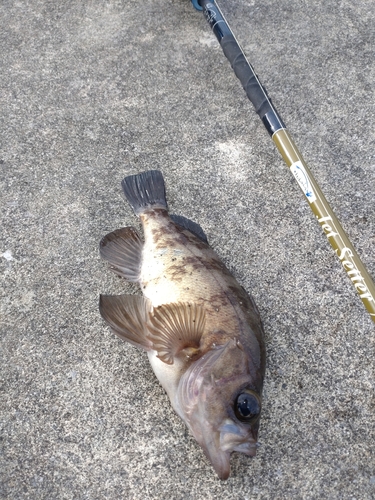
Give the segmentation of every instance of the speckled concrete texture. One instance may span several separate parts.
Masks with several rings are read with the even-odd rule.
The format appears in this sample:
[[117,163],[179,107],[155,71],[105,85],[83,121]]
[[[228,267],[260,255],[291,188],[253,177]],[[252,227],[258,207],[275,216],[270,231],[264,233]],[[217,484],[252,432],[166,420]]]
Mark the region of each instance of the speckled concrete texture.
[[[2,0],[0,7],[1,108],[0,195],[1,432],[0,497],[6,499],[249,499],[370,499],[375,497],[375,328],[291,176],[252,108],[202,15],[193,9],[188,0],[112,0],[102,1]],[[122,200],[120,182],[125,175],[159,167],[165,175],[170,211],[190,217],[204,228],[212,245],[257,303],[266,329],[267,365],[259,453],[253,460],[236,453],[232,458],[232,476],[226,483],[218,480],[201,450],[171,408],[148,363],[147,355],[115,338],[98,314],[98,293],[130,293],[136,290],[109,272],[97,253],[100,237],[117,227],[137,223],[128,205]],[[295,0],[221,1],[222,9],[328,199],[371,274],[375,277],[375,258],[374,9],[369,0]]]

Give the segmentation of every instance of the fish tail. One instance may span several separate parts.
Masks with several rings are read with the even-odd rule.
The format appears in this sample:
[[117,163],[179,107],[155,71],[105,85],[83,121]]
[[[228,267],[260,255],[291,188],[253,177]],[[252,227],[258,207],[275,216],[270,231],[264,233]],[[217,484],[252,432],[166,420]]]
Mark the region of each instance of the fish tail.
[[136,215],[137,215],[150,209],[160,208],[167,209],[167,205],[164,180],[162,174],[159,170],[151,170],[135,175],[125,177],[122,182],[122,187],[126,198],[132,207]]

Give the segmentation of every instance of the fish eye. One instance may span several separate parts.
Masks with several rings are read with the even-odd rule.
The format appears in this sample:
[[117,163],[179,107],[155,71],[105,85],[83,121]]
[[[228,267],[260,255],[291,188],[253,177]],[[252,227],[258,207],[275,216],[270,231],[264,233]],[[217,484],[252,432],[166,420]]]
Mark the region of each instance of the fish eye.
[[238,419],[244,422],[249,422],[256,419],[259,415],[261,410],[260,397],[254,392],[249,390],[245,390],[237,396],[234,406],[235,413]]

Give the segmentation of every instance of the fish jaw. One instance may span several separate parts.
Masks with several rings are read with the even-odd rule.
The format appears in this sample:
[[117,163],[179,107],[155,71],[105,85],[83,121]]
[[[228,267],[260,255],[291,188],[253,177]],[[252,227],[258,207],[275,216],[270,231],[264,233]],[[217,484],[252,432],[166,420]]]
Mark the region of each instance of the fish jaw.
[[245,352],[237,347],[237,342],[233,339],[223,346],[213,349],[203,356],[188,369],[181,378],[173,406],[177,412],[187,424],[191,432],[204,451],[219,477],[224,480],[228,478],[230,473],[230,454],[235,451],[240,452],[252,457],[256,455],[259,421],[248,423],[240,422],[236,417],[233,407],[235,399],[244,387],[254,388],[258,385],[249,374],[248,363]]
[[244,428],[238,425],[232,420],[228,418],[224,420],[219,429],[220,431],[220,448],[224,451],[234,452],[232,451],[240,452],[252,457],[256,456],[257,444],[257,430]]
[[232,452],[240,452],[252,457],[256,456],[257,445],[257,441],[252,431],[228,418],[223,419],[221,425],[213,424],[207,419],[208,414],[205,419],[199,411],[192,420],[190,416],[189,423],[189,428],[211,463],[217,474],[220,479],[225,480],[230,476],[230,456]]
[[230,456],[232,452],[240,452],[252,457],[256,455],[257,446],[256,439],[248,432],[244,429],[239,427],[230,419],[224,419],[218,430],[212,425],[207,422],[202,424],[201,420],[199,424],[200,429],[199,433],[195,432],[196,428],[196,422],[189,426],[194,436],[202,448],[206,456],[211,463],[220,480],[224,480],[228,479],[230,472]]
[[211,463],[214,469],[218,476],[222,480],[226,480],[230,475],[230,451],[224,451],[219,448],[211,442],[204,445],[200,443],[207,457]]

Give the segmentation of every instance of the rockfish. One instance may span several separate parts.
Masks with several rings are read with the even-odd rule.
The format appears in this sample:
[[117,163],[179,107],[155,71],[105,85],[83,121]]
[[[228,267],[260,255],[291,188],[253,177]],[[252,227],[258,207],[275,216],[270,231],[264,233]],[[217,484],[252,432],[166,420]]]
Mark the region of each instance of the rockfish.
[[121,228],[105,236],[100,243],[100,253],[114,272],[140,285],[143,295],[101,295],[100,300],[100,313],[113,331],[124,340],[147,351],[152,368],[169,397],[173,408],[186,424],[212,464],[220,479],[227,479],[230,472],[230,453],[236,451],[253,457],[256,453],[258,429],[261,410],[261,396],[265,367],[265,353],[262,324],[254,301],[238,283],[208,244],[206,236],[199,225],[181,216],[170,216],[168,212],[163,177],[160,171],[154,170],[127,177],[122,182],[123,191],[134,211],[141,219],[144,233],[144,243],[133,227]]

